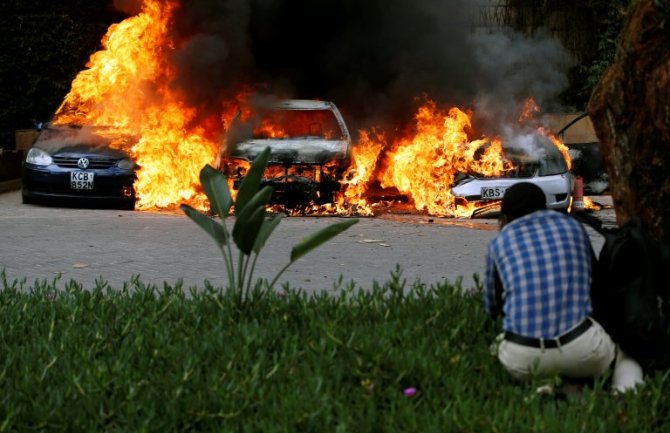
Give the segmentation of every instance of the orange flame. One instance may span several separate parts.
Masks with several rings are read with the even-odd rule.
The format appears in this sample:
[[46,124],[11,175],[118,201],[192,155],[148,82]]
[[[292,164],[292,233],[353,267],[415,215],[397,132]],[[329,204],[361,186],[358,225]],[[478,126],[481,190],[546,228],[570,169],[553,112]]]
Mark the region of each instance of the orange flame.
[[[92,55],[86,69],[78,74],[54,118],[55,123],[106,126],[110,134],[116,133],[136,137],[132,145],[124,140],[113,141],[117,147],[126,150],[140,167],[135,185],[138,209],[167,208],[185,202],[199,208],[206,208],[206,199],[199,185],[199,171],[206,164],[215,164],[221,154],[221,138],[234,118],[249,116],[243,105],[251,90],[245,87],[233,100],[224,102],[217,116],[207,118],[186,103],[186,97],[170,85],[176,73],[169,61],[170,54],[176,47],[168,31],[178,0],[145,0],[139,14],[110,27],[102,42],[104,49]],[[460,207],[450,192],[457,173],[475,173],[485,175],[498,175],[512,167],[502,156],[502,143],[498,138],[476,137],[471,124],[472,115],[457,108],[446,110],[429,100],[416,113],[411,134],[389,142],[386,133],[378,129],[360,132],[360,141],[353,148],[351,156],[352,163],[343,181],[343,191],[333,206],[318,206],[311,208],[311,212],[372,214],[373,204],[368,203],[370,186],[375,184],[385,188],[393,188],[410,199],[416,209],[438,216],[468,216],[474,207]],[[290,128],[303,126],[269,121],[260,125],[255,132],[268,137],[284,137],[291,134]],[[540,109],[529,99],[519,121],[525,121]],[[551,138],[570,163],[567,149],[555,136],[539,130]],[[333,135],[333,130],[314,131],[327,138]]]
[[[389,147],[384,134],[378,130],[361,131],[359,143],[355,146],[352,155],[352,164],[345,182],[346,188],[341,204],[359,204],[365,209],[369,209],[368,197],[370,185],[379,182],[383,188],[392,188],[409,197],[416,209],[437,216],[470,216],[474,210],[483,204],[465,202],[457,199],[450,192],[458,172],[488,176],[498,176],[513,168],[512,164],[503,157],[503,142],[498,138],[481,137],[473,139],[472,113],[467,113],[456,107],[446,110],[439,108],[435,102],[429,100],[416,112],[413,133],[397,140]],[[569,167],[570,161],[566,146],[552,134],[542,128],[536,128],[538,134],[547,136],[561,152]],[[523,113],[518,120],[523,123],[528,122],[539,109],[532,99],[524,104]]]
[[374,129],[369,131],[363,130],[359,132],[359,141],[352,149],[350,166],[346,173],[344,182],[345,188],[343,196],[338,200],[338,207],[345,209],[348,207],[352,207],[356,208],[359,214],[372,215],[373,212],[369,204],[364,196],[368,188],[371,181],[374,180],[375,169],[380,156],[386,144],[386,139],[383,133]]
[[471,116],[455,107],[446,112],[438,108],[434,102],[428,101],[416,114],[416,134],[412,137],[402,139],[394,144],[393,149],[386,157],[386,169],[381,177],[382,186],[386,187],[393,186],[403,193],[410,195],[416,208],[437,216],[455,216],[468,215],[473,209],[459,209],[450,191],[456,174],[472,172],[489,175],[498,175],[511,167],[502,157],[502,145],[500,140],[490,140],[486,138],[470,140],[467,133],[472,131]]
[[[538,133],[547,136],[562,154],[566,162],[568,170],[570,170],[572,166],[571,158],[568,151],[568,147],[554,134],[550,131],[540,125],[537,129]],[[519,117],[518,122],[522,124],[532,121],[535,115],[541,112],[540,108],[532,98],[527,98],[524,102],[521,114]]]
[[288,138],[297,136],[310,135],[318,136],[327,139],[332,139],[336,137],[335,131],[326,126],[331,123],[327,113],[321,113],[316,111],[312,112],[308,115],[297,111],[288,116],[280,111],[266,112],[258,126],[253,129],[253,137],[266,139],[275,138]]
[[584,204],[584,209],[593,211],[597,211],[602,210],[603,206],[597,203],[596,203],[588,197],[584,196],[583,198]]
[[117,131],[133,135],[138,139],[133,146],[125,149],[140,166],[135,186],[139,209],[171,206],[184,201],[201,208],[205,206],[205,197],[199,189],[199,170],[206,164],[214,163],[218,145],[202,123],[193,122],[197,113],[185,104],[183,97],[167,85],[175,74],[168,61],[168,52],[174,47],[168,37],[168,25],[176,4],[172,1],[146,0],[139,14],[110,27],[102,42],[105,49],[92,55],[87,65],[88,69],[80,72],[73,82],[70,91],[57,111],[53,122],[61,124],[71,123],[108,126]]
[[532,98],[527,98],[524,102],[520,115],[518,119],[518,123],[523,123],[534,117],[537,112],[538,114],[541,110],[540,108]]
[[548,137],[555,146],[556,146],[563,156],[566,162],[569,171],[572,167],[572,161],[568,151],[568,147],[557,137],[554,134],[543,128],[540,128],[539,131]]

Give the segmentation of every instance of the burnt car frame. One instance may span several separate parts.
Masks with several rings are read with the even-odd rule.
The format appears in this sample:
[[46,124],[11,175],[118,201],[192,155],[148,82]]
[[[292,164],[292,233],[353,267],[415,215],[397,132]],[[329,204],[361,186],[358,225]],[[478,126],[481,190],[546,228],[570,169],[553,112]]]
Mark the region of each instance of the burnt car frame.
[[335,192],[341,189],[341,181],[350,161],[351,138],[343,117],[334,103],[327,101],[293,99],[276,101],[252,107],[252,112],[244,117],[238,115],[229,128],[219,161],[219,167],[229,179],[233,179],[233,189],[238,188],[251,162],[267,147],[271,148],[268,164],[263,175],[262,186],[270,185],[273,189],[271,203],[292,206],[331,203]]
[[136,179],[136,165],[124,151],[111,146],[111,142],[128,141],[132,138],[114,133],[107,128],[84,127],[73,125],[47,125],[39,129],[39,134],[29,149],[24,160],[22,171],[22,199],[25,204],[87,205],[98,207],[111,207],[130,210],[134,209],[136,199],[133,185]]

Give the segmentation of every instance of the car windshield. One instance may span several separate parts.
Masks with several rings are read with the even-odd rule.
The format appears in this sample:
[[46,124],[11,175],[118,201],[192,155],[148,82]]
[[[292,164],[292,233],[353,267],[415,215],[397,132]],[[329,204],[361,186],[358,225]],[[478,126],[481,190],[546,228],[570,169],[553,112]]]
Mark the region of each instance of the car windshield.
[[513,164],[514,168],[511,172],[507,173],[507,177],[521,177],[544,176],[555,175],[565,173],[568,169],[567,164],[564,157],[557,147],[548,139],[535,140],[532,147],[508,147],[504,148],[504,152],[507,159]]
[[333,112],[329,110],[264,110],[249,118],[245,123],[251,133],[251,138],[258,139],[283,139],[306,138],[315,138],[331,140],[341,140],[345,138],[341,128]]
[[[565,159],[557,147],[548,139],[534,139],[530,145],[509,145],[503,147],[504,158],[512,163],[512,168],[504,172],[500,177],[507,178],[528,178],[536,176],[547,176],[565,173],[568,169]],[[480,148],[477,152],[483,152],[490,144],[486,144]]]

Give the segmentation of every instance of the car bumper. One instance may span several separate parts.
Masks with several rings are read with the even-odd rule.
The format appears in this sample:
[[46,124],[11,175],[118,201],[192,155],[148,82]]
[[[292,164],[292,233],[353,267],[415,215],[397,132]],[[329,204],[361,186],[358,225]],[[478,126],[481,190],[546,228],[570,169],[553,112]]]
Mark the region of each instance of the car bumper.
[[533,183],[542,189],[547,199],[547,208],[552,209],[563,210],[568,208],[570,204],[572,183],[572,176],[568,173],[556,175],[528,178],[516,178],[474,179],[467,181],[452,188],[452,194],[458,198],[470,202],[485,202],[490,200],[482,199],[481,190],[486,187],[497,187],[508,188],[515,184],[523,182]]
[[135,202],[135,192],[133,186],[135,175],[132,171],[117,169],[89,170],[95,174],[94,189],[72,189],[70,185],[70,174],[73,170],[56,167],[39,167],[28,165],[24,165],[22,176],[22,193],[25,198],[36,199],[84,199],[98,201],[108,200],[122,203]]
[[[262,179],[260,187],[270,186],[273,190],[272,195],[270,200],[270,204],[284,204],[288,205],[295,204],[319,204],[332,203],[333,199],[333,194],[341,189],[341,184],[331,179],[323,180],[318,182],[303,178],[298,178],[291,180],[282,180]],[[234,179],[233,189],[237,190],[241,184],[243,178]]]

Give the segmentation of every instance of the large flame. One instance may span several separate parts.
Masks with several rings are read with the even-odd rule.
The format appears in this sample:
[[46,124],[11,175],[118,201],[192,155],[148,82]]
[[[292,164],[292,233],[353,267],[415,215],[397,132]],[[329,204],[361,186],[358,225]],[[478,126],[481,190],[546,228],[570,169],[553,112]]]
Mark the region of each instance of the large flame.
[[175,72],[168,61],[168,53],[174,47],[168,36],[168,24],[176,5],[173,1],[146,0],[140,14],[110,27],[102,42],[105,49],[91,56],[86,70],[80,72],[73,82],[71,89],[55,115],[54,123],[70,123],[107,126],[116,131],[133,135],[138,139],[130,149],[126,149],[140,167],[135,187],[138,199],[137,208],[168,207],[185,201],[202,208],[206,199],[198,187],[200,169],[206,164],[215,163],[218,146],[215,135],[206,126],[216,126],[216,122],[195,122],[197,112],[185,104],[184,97],[169,87]]
[[359,140],[353,147],[351,157],[351,164],[345,176],[345,188],[344,193],[338,202],[338,208],[346,212],[350,209],[355,209],[358,213],[369,215],[373,213],[365,195],[371,182],[375,179],[375,169],[378,161],[386,144],[386,138],[382,132],[375,130],[362,130],[359,134]]
[[[328,128],[329,123],[332,123],[328,113],[324,112],[313,111],[307,114],[296,111],[289,116],[280,110],[276,110],[272,112],[265,113],[258,126],[254,127],[253,134],[254,138],[269,139],[273,139],[288,138],[297,136],[312,135],[319,136],[325,139],[336,139],[337,133],[333,130]],[[321,129],[325,125],[327,129]]]
[[[346,184],[343,203],[348,204],[355,203],[361,208],[370,210],[366,199],[369,195],[369,187],[377,182],[384,188],[391,188],[408,197],[416,209],[437,216],[470,216],[481,203],[468,203],[453,196],[451,189],[459,172],[484,176],[499,176],[512,169],[512,163],[504,158],[502,139],[496,137],[476,136],[472,124],[472,113],[453,107],[448,109],[440,108],[434,101],[428,100],[416,113],[411,132],[388,145],[385,134],[378,131],[361,131],[359,144],[354,147],[352,166]],[[527,131],[534,115],[541,109],[530,99],[524,102],[522,113],[518,119],[520,131]],[[554,135],[542,127],[532,127],[534,134],[546,137],[561,151],[569,168],[571,163],[566,146]]]
[[[386,168],[381,179],[383,187],[394,186],[401,192],[411,196],[417,209],[424,210],[433,215],[443,216],[448,215],[453,216],[468,213],[471,209],[458,211],[454,197],[450,191],[457,173],[475,172],[484,175],[499,175],[511,166],[502,159],[502,148],[500,140],[490,140],[486,138],[470,140],[467,133],[471,130],[471,116],[455,107],[446,112],[438,108],[434,102],[429,101],[416,113],[416,133],[411,137],[401,139],[386,156]],[[491,146],[484,146],[488,141]]]
[[[217,164],[226,127],[235,117],[249,115],[243,103],[251,91],[247,86],[231,101],[223,102],[218,114],[207,116],[187,104],[187,98],[171,85],[176,73],[168,57],[179,44],[170,38],[169,24],[178,5],[176,0],[145,0],[139,14],[110,27],[102,42],[104,49],[92,55],[86,69],[78,74],[54,118],[55,123],[106,126],[110,134],[130,135],[136,138],[132,146],[121,140],[116,141],[118,147],[123,147],[140,167],[135,186],[139,209],[167,208],[186,202],[199,208],[206,208],[206,199],[199,186],[199,172],[205,164]],[[472,114],[457,108],[442,108],[429,99],[416,113],[409,133],[389,141],[392,131],[379,128],[360,131],[358,142],[353,145],[350,167],[343,181],[343,192],[332,206],[312,207],[311,212],[373,214],[369,187],[392,189],[408,198],[417,210],[440,216],[464,216],[470,214],[474,208],[461,206],[450,192],[457,173],[473,173],[496,176],[512,167],[503,157],[501,139],[475,135],[472,125]],[[291,125],[270,123],[261,124],[257,132],[272,138],[290,135]],[[529,99],[518,121],[524,122],[540,109]],[[539,127],[538,134],[549,136],[570,163],[567,148],[554,136]],[[243,83],[230,83],[232,88]],[[331,131],[321,131],[328,137]]]

